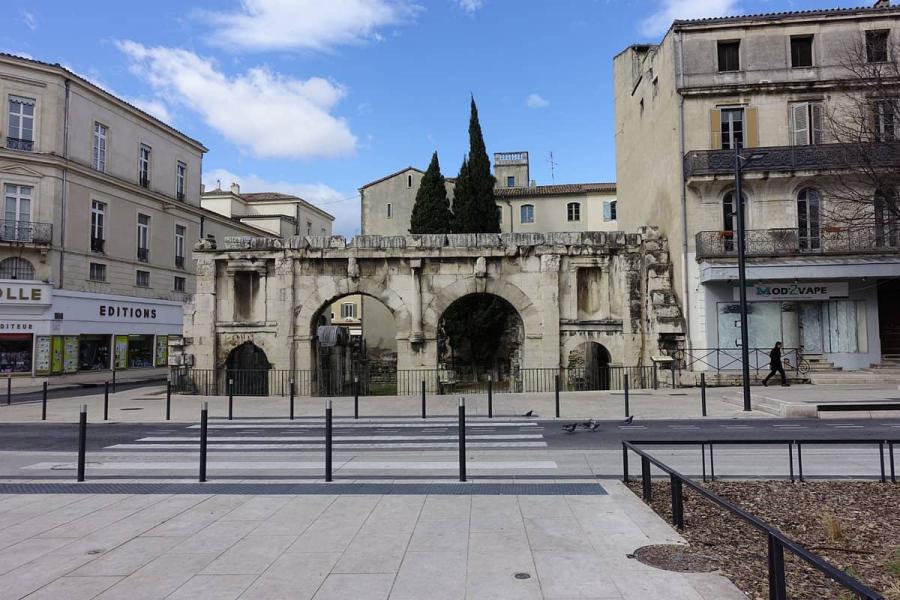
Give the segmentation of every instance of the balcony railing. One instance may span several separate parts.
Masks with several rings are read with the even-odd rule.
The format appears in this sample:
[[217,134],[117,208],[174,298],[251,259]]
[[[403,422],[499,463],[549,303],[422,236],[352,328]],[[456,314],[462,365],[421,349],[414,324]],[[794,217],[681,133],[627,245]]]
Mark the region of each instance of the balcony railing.
[[183,256],[176,256],[175,259],[175,267],[179,269],[184,269],[185,263],[185,257]]
[[101,238],[92,237],[90,241],[91,251],[99,253],[104,253],[105,240]]
[[37,244],[42,245],[50,245],[52,242],[52,224],[48,223],[14,220],[0,220],[0,241],[4,242]]
[[32,140],[21,139],[17,138],[7,137],[7,148],[9,149],[25,151],[29,151],[29,152],[33,150],[34,141]]
[[137,257],[138,261],[143,262],[149,262],[149,248],[137,248]]
[[139,177],[139,185],[144,188],[149,188],[149,176],[145,174],[140,174]]
[[185,200],[185,196],[184,192],[176,192],[176,200],[180,202],[184,202]]
[[[745,236],[745,250],[747,256],[792,256],[838,254],[900,253],[900,228],[874,227],[823,227],[817,234],[810,235],[795,228],[786,228],[759,230],[747,230]],[[737,256],[737,244],[733,231],[706,231],[695,234],[697,258],[729,257]]]
[[[746,162],[743,168],[744,172],[773,171],[777,172],[835,170],[864,165],[868,167],[900,167],[900,143],[889,143],[841,144],[827,144],[796,146],[781,146],[748,148],[743,151],[744,155],[754,154],[754,159]],[[734,173],[735,159],[733,150],[688,151],[684,157],[684,173],[686,178],[702,176],[729,175]]]

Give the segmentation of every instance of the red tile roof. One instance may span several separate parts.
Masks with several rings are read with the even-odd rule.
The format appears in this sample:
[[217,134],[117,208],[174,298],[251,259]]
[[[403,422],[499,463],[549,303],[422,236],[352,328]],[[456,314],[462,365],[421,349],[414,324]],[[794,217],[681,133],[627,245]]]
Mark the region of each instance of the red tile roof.
[[575,184],[569,184],[547,185],[527,187],[499,188],[495,188],[495,196],[500,197],[525,197],[581,194],[591,192],[601,192],[616,193],[616,183],[577,183]]

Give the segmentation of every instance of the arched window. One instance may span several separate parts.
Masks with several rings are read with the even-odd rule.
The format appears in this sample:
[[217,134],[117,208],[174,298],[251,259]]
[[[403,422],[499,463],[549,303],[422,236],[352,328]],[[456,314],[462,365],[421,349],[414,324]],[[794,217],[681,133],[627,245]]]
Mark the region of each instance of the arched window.
[[570,222],[575,222],[580,221],[580,202],[571,202],[567,204],[567,220]]
[[797,196],[797,218],[799,249],[804,250],[817,250],[821,247],[820,224],[821,193],[815,188],[803,188]]
[[534,223],[534,205],[529,204],[525,204],[520,207],[520,223]]
[[8,279],[31,280],[35,279],[35,273],[33,265],[27,260],[19,257],[11,257],[0,261],[0,279]]

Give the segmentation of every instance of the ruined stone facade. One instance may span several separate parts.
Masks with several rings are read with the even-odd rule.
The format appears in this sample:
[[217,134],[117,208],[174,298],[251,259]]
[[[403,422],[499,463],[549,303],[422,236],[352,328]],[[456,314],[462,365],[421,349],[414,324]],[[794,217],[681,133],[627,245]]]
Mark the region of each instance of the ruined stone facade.
[[556,368],[567,365],[571,351],[587,341],[604,345],[613,365],[650,364],[651,357],[661,354],[661,347],[678,345],[684,324],[671,289],[671,268],[667,243],[653,228],[643,228],[640,233],[602,232],[396,236],[357,236],[348,244],[342,237],[228,238],[217,248],[207,243],[196,246],[197,292],[186,308],[183,346],[171,362],[208,370],[225,366],[232,349],[248,341],[262,349],[273,369],[308,370],[315,364],[316,332],[322,310],[345,295],[364,294],[382,302],[392,315],[396,330],[398,369],[435,369],[438,362],[437,342],[440,317],[455,300],[476,292],[497,295],[515,308],[525,328],[520,360],[522,368]]

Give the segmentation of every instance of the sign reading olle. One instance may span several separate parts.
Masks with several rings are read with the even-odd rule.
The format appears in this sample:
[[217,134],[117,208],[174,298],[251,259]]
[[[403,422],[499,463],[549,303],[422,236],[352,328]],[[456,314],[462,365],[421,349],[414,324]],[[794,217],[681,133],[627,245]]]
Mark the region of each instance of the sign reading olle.
[[[747,299],[752,301],[805,300],[826,300],[834,298],[846,298],[849,294],[849,287],[847,282],[800,282],[796,283],[759,283],[747,286]],[[734,291],[735,300],[739,299],[739,289],[735,286]]]
[[13,285],[5,283],[0,285],[0,304],[50,304],[50,299],[49,286],[43,285]]

